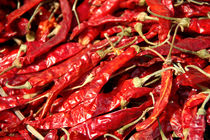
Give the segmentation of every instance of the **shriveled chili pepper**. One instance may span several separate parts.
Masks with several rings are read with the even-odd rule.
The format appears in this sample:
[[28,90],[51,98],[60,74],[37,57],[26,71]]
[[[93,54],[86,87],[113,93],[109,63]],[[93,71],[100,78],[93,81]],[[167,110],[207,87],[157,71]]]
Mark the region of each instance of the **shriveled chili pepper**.
[[30,65],[25,67],[24,67],[18,71],[18,74],[24,74],[33,72],[37,72],[45,69],[49,67],[66,59],[74,55],[75,55],[85,47],[86,46],[81,45],[77,43],[67,43],[62,45],[52,50],[45,56],[44,56]]
[[[26,3],[18,9],[17,9],[10,13],[7,17],[6,27],[8,27],[14,20],[18,18],[32,8],[41,2],[43,0],[33,0],[31,1]],[[3,29],[0,28],[0,33]]]
[[[158,100],[156,102],[154,106],[154,109],[151,115],[144,121],[136,126],[137,131],[143,130],[147,128],[153,124],[164,109],[168,103],[170,94],[171,92],[172,84],[173,72],[172,70],[168,70],[162,73],[161,82],[161,87],[160,96]],[[168,65],[166,62],[163,66],[163,68],[169,67],[168,66]]]
[[[113,131],[114,130],[118,129],[124,125],[125,125],[139,117],[140,115],[145,109],[151,105],[151,101],[148,101],[138,107],[134,108],[125,109],[121,110],[111,113],[101,116],[88,120],[87,121],[76,126],[71,128],[69,131],[73,138],[75,138],[75,139],[81,135],[82,135],[89,139],[94,139],[100,136]],[[125,116],[130,116],[130,119],[129,119]],[[89,127],[85,127],[85,125],[87,126]],[[73,133],[76,132],[78,133]],[[79,135],[74,135],[77,134]],[[80,131],[81,130],[83,131]],[[74,136],[76,137],[73,137]]]
[[195,115],[196,115],[197,111],[197,108],[196,107],[202,103],[206,98],[209,95],[204,93],[198,93],[200,94],[193,95],[190,97],[188,99],[184,105],[184,107],[182,113],[182,126],[183,130],[188,128],[190,127],[190,123]]
[[208,12],[210,11],[210,7],[206,5],[198,5],[191,3],[183,3],[183,4],[177,7],[175,7],[175,8],[176,15],[183,17],[194,17],[207,16]]
[[[171,16],[171,14],[168,8],[159,0],[146,0],[146,3],[149,4],[147,5],[151,7],[152,11],[154,11],[154,12],[159,14],[160,15],[161,15],[169,17]],[[167,38],[167,35],[170,29],[171,23],[169,20],[159,18],[159,22],[160,28],[158,32],[159,36],[157,37],[159,37],[159,41],[162,42]]]
[[34,48],[33,50],[29,51],[26,52],[26,56],[24,57],[20,60],[21,64],[29,64],[34,61],[35,58],[45,53],[51,49],[51,48],[65,40],[69,30],[70,30],[71,23],[72,17],[72,12],[69,4],[67,0],[60,0],[61,10],[63,15],[63,19],[61,23],[61,29],[63,30],[59,30],[58,34],[57,34],[45,43],[43,44],[41,48]]
[[12,108],[22,105],[23,105],[29,101],[34,95],[23,95],[21,96],[14,96],[0,97],[0,102],[1,100],[0,107],[0,111],[1,111]]
[[45,137],[44,140],[53,140],[51,139],[55,140],[58,140],[57,131],[57,129],[52,129],[54,130],[50,130]]
[[[105,65],[102,70],[101,70],[99,75],[96,75],[92,81],[83,88],[82,89],[71,94],[66,100],[63,104],[67,110],[68,107],[68,110],[74,107],[80,103],[87,99],[90,99],[96,96],[100,91],[103,86],[109,79],[111,75],[112,74],[122,66],[136,55],[139,51],[138,45],[133,47],[129,48],[124,52],[122,53],[117,57]],[[46,103],[41,116],[44,116],[46,112],[48,112],[50,108],[50,106],[53,102],[54,100],[57,96],[59,92],[56,91],[59,91],[68,85],[69,85],[70,82],[68,80],[63,83],[65,84],[61,84],[63,86],[60,86],[60,82],[59,83],[59,89],[57,86],[54,94],[51,94]],[[109,68],[112,67],[112,69]]]

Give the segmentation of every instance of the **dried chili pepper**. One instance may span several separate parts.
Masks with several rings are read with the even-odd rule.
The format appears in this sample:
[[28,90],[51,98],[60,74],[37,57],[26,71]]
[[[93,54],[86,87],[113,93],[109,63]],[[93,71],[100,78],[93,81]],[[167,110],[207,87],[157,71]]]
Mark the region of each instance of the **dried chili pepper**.
[[[92,81],[83,88],[80,90],[73,93],[65,100],[63,104],[67,110],[68,107],[68,110],[74,107],[85,100],[88,99],[95,97],[100,91],[103,86],[108,80],[110,78],[111,74],[117,70],[136,55],[139,51],[139,50],[138,46],[134,46],[130,48],[129,48],[124,52],[114,59],[105,65],[102,70],[101,70],[99,75],[96,75]],[[54,94],[51,94],[46,103],[41,116],[44,116],[46,112],[48,112],[50,108],[50,106],[53,102],[54,100],[57,96],[59,92],[56,91],[59,91],[68,85],[69,85],[70,82],[68,80],[63,83],[65,84],[61,84],[63,86],[60,86],[60,81],[59,83],[59,86],[54,89],[56,89]],[[112,66],[112,69],[109,68]]]
[[85,47],[77,43],[68,43],[61,45],[58,47],[49,52],[47,55],[41,58],[37,61],[34,61],[36,62],[31,64],[31,65],[24,67],[18,71],[18,74],[23,74],[33,72],[37,72],[45,69],[49,67],[66,59],[74,55],[75,55]]

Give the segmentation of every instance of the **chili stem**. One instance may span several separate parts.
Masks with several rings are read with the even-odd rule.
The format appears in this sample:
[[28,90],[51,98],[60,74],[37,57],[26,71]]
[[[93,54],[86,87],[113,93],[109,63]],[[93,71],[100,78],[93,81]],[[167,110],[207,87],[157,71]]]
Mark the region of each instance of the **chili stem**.
[[78,24],[80,30],[80,23],[78,15],[76,11],[76,7],[78,0],[75,0],[73,4],[72,11],[74,12],[76,19],[77,22]]
[[65,128],[61,128],[62,132],[63,130],[66,135],[67,137],[67,140],[70,140],[70,134]]
[[163,72],[167,70],[172,69],[176,71],[174,72],[178,72],[178,69],[173,67],[168,67],[164,69],[162,69],[157,71],[142,78],[136,77],[133,79],[133,83],[135,87],[142,87],[144,83],[152,77],[155,76],[159,75]]
[[106,133],[108,134],[104,134],[104,137],[108,137],[108,136],[113,138],[117,140],[119,140],[121,139],[116,136],[111,134]]
[[145,42],[151,45],[156,45],[156,43],[150,42],[144,35],[142,31],[142,28],[143,24],[141,23],[136,23],[134,27],[134,28],[142,38],[142,40],[143,38]]
[[148,112],[153,109],[154,109],[154,107],[150,107],[148,108],[145,110],[144,110],[142,114],[139,118],[132,122],[128,124],[117,130],[117,131],[119,134],[123,134],[125,130],[139,122],[146,114]]
[[[26,125],[27,130],[38,139],[40,140],[44,140],[44,137],[35,129],[31,126],[30,125]],[[21,120],[25,119],[24,115],[19,111],[21,110],[13,110],[17,117]],[[4,97],[8,96],[5,92],[1,86],[0,87],[0,94],[3,98]]]
[[188,71],[189,71],[189,68],[193,68],[197,70],[209,78],[210,78],[210,74],[204,71],[200,68],[194,65],[187,65],[186,67],[185,65],[185,70]]
[[201,106],[198,110],[197,115],[205,115],[206,113],[205,109],[205,105],[206,105],[210,98],[210,93],[208,93],[208,95],[204,101]]
[[6,82],[5,86],[12,89],[31,89],[32,87],[30,83],[30,82],[27,81],[25,84],[17,86],[12,86],[7,83],[9,82]]
[[140,49],[147,50],[148,50],[154,53],[158,56],[164,61],[166,61],[166,59],[159,53],[153,49],[149,47],[145,47]]

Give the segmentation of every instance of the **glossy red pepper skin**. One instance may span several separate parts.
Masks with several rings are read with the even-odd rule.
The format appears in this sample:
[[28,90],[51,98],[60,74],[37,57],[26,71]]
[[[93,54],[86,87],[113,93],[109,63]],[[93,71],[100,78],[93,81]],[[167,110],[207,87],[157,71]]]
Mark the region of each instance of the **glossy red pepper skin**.
[[190,126],[190,124],[195,115],[196,115],[197,111],[197,106],[201,104],[202,104],[202,103],[206,98],[209,95],[202,93],[201,93],[194,95],[190,96],[184,105],[182,112],[182,128],[185,129],[189,128]]
[[81,50],[86,47],[77,43],[67,43],[62,45],[52,50],[44,56],[42,57],[38,60],[31,64],[31,65],[24,67],[17,72],[19,74],[24,74],[28,73],[37,72],[48,68],[66,59],[75,55],[81,51]]
[[15,107],[23,105],[29,101],[31,99],[26,98],[26,97],[25,95],[21,95],[17,96],[13,95],[15,96],[0,97],[0,111],[7,110],[5,109],[10,109]]
[[[99,93],[101,89],[107,82],[112,74],[120,68],[127,62],[131,59],[137,54],[139,50],[134,48],[135,47],[130,47],[132,48],[129,48],[114,59],[108,63],[101,69],[100,74],[97,74],[91,82],[86,85],[80,90],[73,93],[66,99],[63,104],[67,110],[66,111],[71,109],[72,108],[73,108],[80,103],[84,101],[95,97]],[[43,112],[41,116],[44,116],[45,113],[49,111],[51,105],[55,99],[55,98],[59,92],[54,93],[56,94],[51,94],[47,101],[45,106],[43,110]],[[60,82],[59,81],[59,86],[55,88],[59,91],[68,85],[69,85],[70,82],[66,82],[65,80],[62,81],[65,81],[64,84],[60,84]],[[68,79],[70,78],[66,78],[64,79]],[[112,69],[109,68],[112,67]]]
[[[147,5],[150,6],[151,11],[152,11],[157,14],[169,17],[171,16],[171,14],[169,10],[161,1],[162,0],[146,0]],[[171,27],[171,22],[168,20],[161,18],[159,18],[159,22],[160,28],[158,32],[159,37],[158,35],[158,37],[160,42],[163,42],[167,37],[169,31]]]
[[[180,109],[180,106],[176,103],[169,103],[168,105],[163,112],[159,117],[159,120],[162,130],[164,133],[166,135],[172,131],[172,127],[169,121],[170,121],[171,118],[177,110],[178,109]],[[160,131],[157,119],[151,126],[144,130],[137,132],[133,135],[131,136],[129,140],[144,139],[150,139],[148,140],[157,139],[160,135]]]
[[36,58],[40,56],[48,51],[52,48],[60,43],[65,40],[68,33],[70,29],[71,25],[72,15],[72,11],[69,4],[67,0],[60,0],[61,9],[63,16],[63,20],[61,22],[61,30],[53,37],[43,44],[42,45],[40,48],[33,48],[32,50],[28,50],[25,57],[21,58],[20,59],[21,64],[25,65],[26,64],[31,64],[34,60]]
[[[94,97],[99,93],[101,89],[104,85],[109,79],[112,74],[121,67],[127,62],[131,59],[136,56],[137,52],[138,51],[134,49],[136,48],[130,47],[132,48],[129,48],[107,64],[106,64],[100,72],[100,74],[95,77],[94,78],[91,83],[90,83],[84,87],[80,90],[70,95],[66,101],[64,101],[63,106],[65,109],[69,110],[86,99],[90,99]],[[112,69],[109,68],[112,67]]]
[[190,24],[188,28],[187,29],[188,32],[197,33],[203,35],[210,35],[210,19],[201,19],[193,18],[190,20]]
[[196,114],[193,118],[191,122],[190,123],[189,132],[188,139],[192,139],[193,140],[193,139],[202,140],[204,139],[204,133],[206,128],[205,115],[200,115]]
[[58,140],[59,138],[57,134],[58,129],[57,131],[57,129],[52,129],[54,130],[50,130],[44,138],[44,140]]
[[[173,78],[173,72],[172,70],[168,70],[163,72],[162,71],[161,78],[161,86],[160,95],[159,99],[155,102],[154,109],[151,115],[146,120],[141,123],[137,124],[136,128],[138,132],[139,131],[146,129],[154,123],[159,115],[161,114],[167,105],[169,101],[169,98],[171,93]],[[167,68],[169,65],[164,63],[163,68]]]
[[210,10],[210,7],[207,5],[198,5],[191,3],[183,3],[183,4],[177,7],[175,7],[176,16],[177,14],[180,17],[187,17],[191,18],[192,17],[196,17],[207,16],[207,14]]

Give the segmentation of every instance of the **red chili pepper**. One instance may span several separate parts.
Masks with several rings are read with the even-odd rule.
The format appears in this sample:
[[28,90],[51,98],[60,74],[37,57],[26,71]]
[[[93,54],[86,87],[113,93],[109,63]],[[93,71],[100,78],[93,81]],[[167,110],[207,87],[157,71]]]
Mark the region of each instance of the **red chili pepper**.
[[[161,86],[160,95],[159,99],[156,102],[154,106],[154,109],[151,115],[144,121],[136,126],[137,131],[140,131],[145,129],[152,125],[156,120],[157,118],[162,112],[167,105],[169,100],[169,97],[171,93],[173,75],[173,71],[172,70],[168,70],[164,72],[161,75]],[[168,67],[168,65],[166,64],[164,64],[163,67],[164,68]]]
[[79,38],[78,42],[82,44],[82,45],[86,45],[90,43],[92,41],[99,35],[101,28],[102,27],[92,28],[94,27],[90,27],[86,29],[79,37]]
[[210,35],[210,19],[202,19],[192,18],[190,21],[189,27],[186,29],[186,31],[194,33],[196,33],[204,35]]
[[200,93],[199,94],[193,95],[190,97],[188,99],[184,105],[184,107],[182,113],[182,126],[183,130],[190,127],[190,123],[195,115],[196,115],[197,111],[197,106],[201,104],[206,98],[208,95],[209,94]]
[[78,43],[67,43],[62,45],[50,51],[47,55],[42,57],[38,60],[31,64],[31,65],[24,67],[18,71],[18,74],[24,74],[33,72],[37,72],[45,69],[51,67],[51,66],[64,60],[75,55],[81,51],[85,46],[83,46]]
[[57,129],[52,129],[54,130],[50,130],[45,137],[44,140],[58,140]]
[[77,8],[76,10],[79,17],[79,21],[82,22],[88,19],[88,18],[90,14],[89,12],[90,12],[91,3],[89,3],[89,0],[84,0]]
[[38,4],[43,0],[33,0],[31,1],[30,1],[26,3],[22,6],[19,8],[15,10],[7,16],[7,21],[6,26],[9,26],[14,20],[18,18],[25,13]]
[[[151,10],[155,12],[153,13],[157,13],[157,14],[169,17],[171,16],[171,14],[169,10],[161,1],[162,0],[146,0],[147,5],[150,6]],[[159,18],[159,22],[160,28],[158,32],[159,36],[157,37],[159,37],[159,41],[162,42],[166,39],[169,31],[171,27],[171,23],[170,21],[165,19]]]
[[210,10],[210,7],[206,5],[198,5],[191,3],[183,3],[183,4],[177,7],[175,7],[175,10],[176,14],[174,15],[178,15],[180,18],[180,16],[183,17],[194,17],[207,16],[207,14]]
[[12,108],[23,105],[29,101],[34,95],[21,95],[17,96],[13,95],[15,96],[0,97],[0,102],[1,100],[0,105],[0,111],[1,111]]
[[[105,65],[100,72],[100,74],[96,75],[92,81],[80,90],[73,93],[66,99],[63,104],[67,110],[68,110],[75,107],[77,105],[87,99],[90,99],[95,97],[99,93],[101,89],[106,83],[109,79],[112,74],[121,67],[127,62],[134,57],[138,53],[139,49],[138,47],[130,47],[132,48],[128,48],[125,52],[122,53],[117,57]],[[61,79],[65,82],[60,82],[58,83],[60,84],[55,87],[56,88],[51,90],[55,92],[49,92],[53,94],[51,94],[46,103],[42,112],[41,116],[44,116],[49,110],[51,105],[57,96],[59,92],[57,91],[60,91],[70,84],[70,81],[68,80],[64,80],[62,77]],[[109,68],[112,67],[112,69]]]
[[27,50],[26,55],[25,57],[20,58],[20,62],[22,65],[29,64],[33,62],[35,58],[45,53],[51,49],[51,48],[65,40],[69,30],[70,30],[72,16],[72,12],[69,4],[67,0],[60,0],[61,10],[63,15],[63,19],[61,23],[61,30],[59,30],[58,34],[57,34],[49,40],[46,42],[39,48],[36,47],[31,50]]
[[[70,138],[78,139],[81,135],[85,136],[86,139],[94,139],[107,133],[113,132],[113,130],[116,130],[129,123],[138,118],[143,111],[144,110],[151,105],[151,101],[152,100],[148,101],[138,107],[137,107],[126,109],[121,110],[101,116],[91,119],[88,120],[82,123],[77,125],[78,126],[73,127],[69,130],[70,136]],[[128,116],[130,117],[125,117]]]
[[[135,57],[139,50],[137,49],[139,48],[130,47],[132,48],[129,48],[124,52],[104,66],[103,70],[100,71],[100,74],[95,77],[94,78],[91,83],[84,87],[80,90],[70,95],[66,101],[64,101],[63,106],[65,109],[69,110],[74,107],[80,103],[84,101],[84,99],[90,99],[94,97],[99,93],[101,89],[108,80],[113,72],[114,72],[124,65],[127,62],[134,57]],[[112,67],[112,69],[109,68]],[[102,74],[103,73],[105,74]]]

